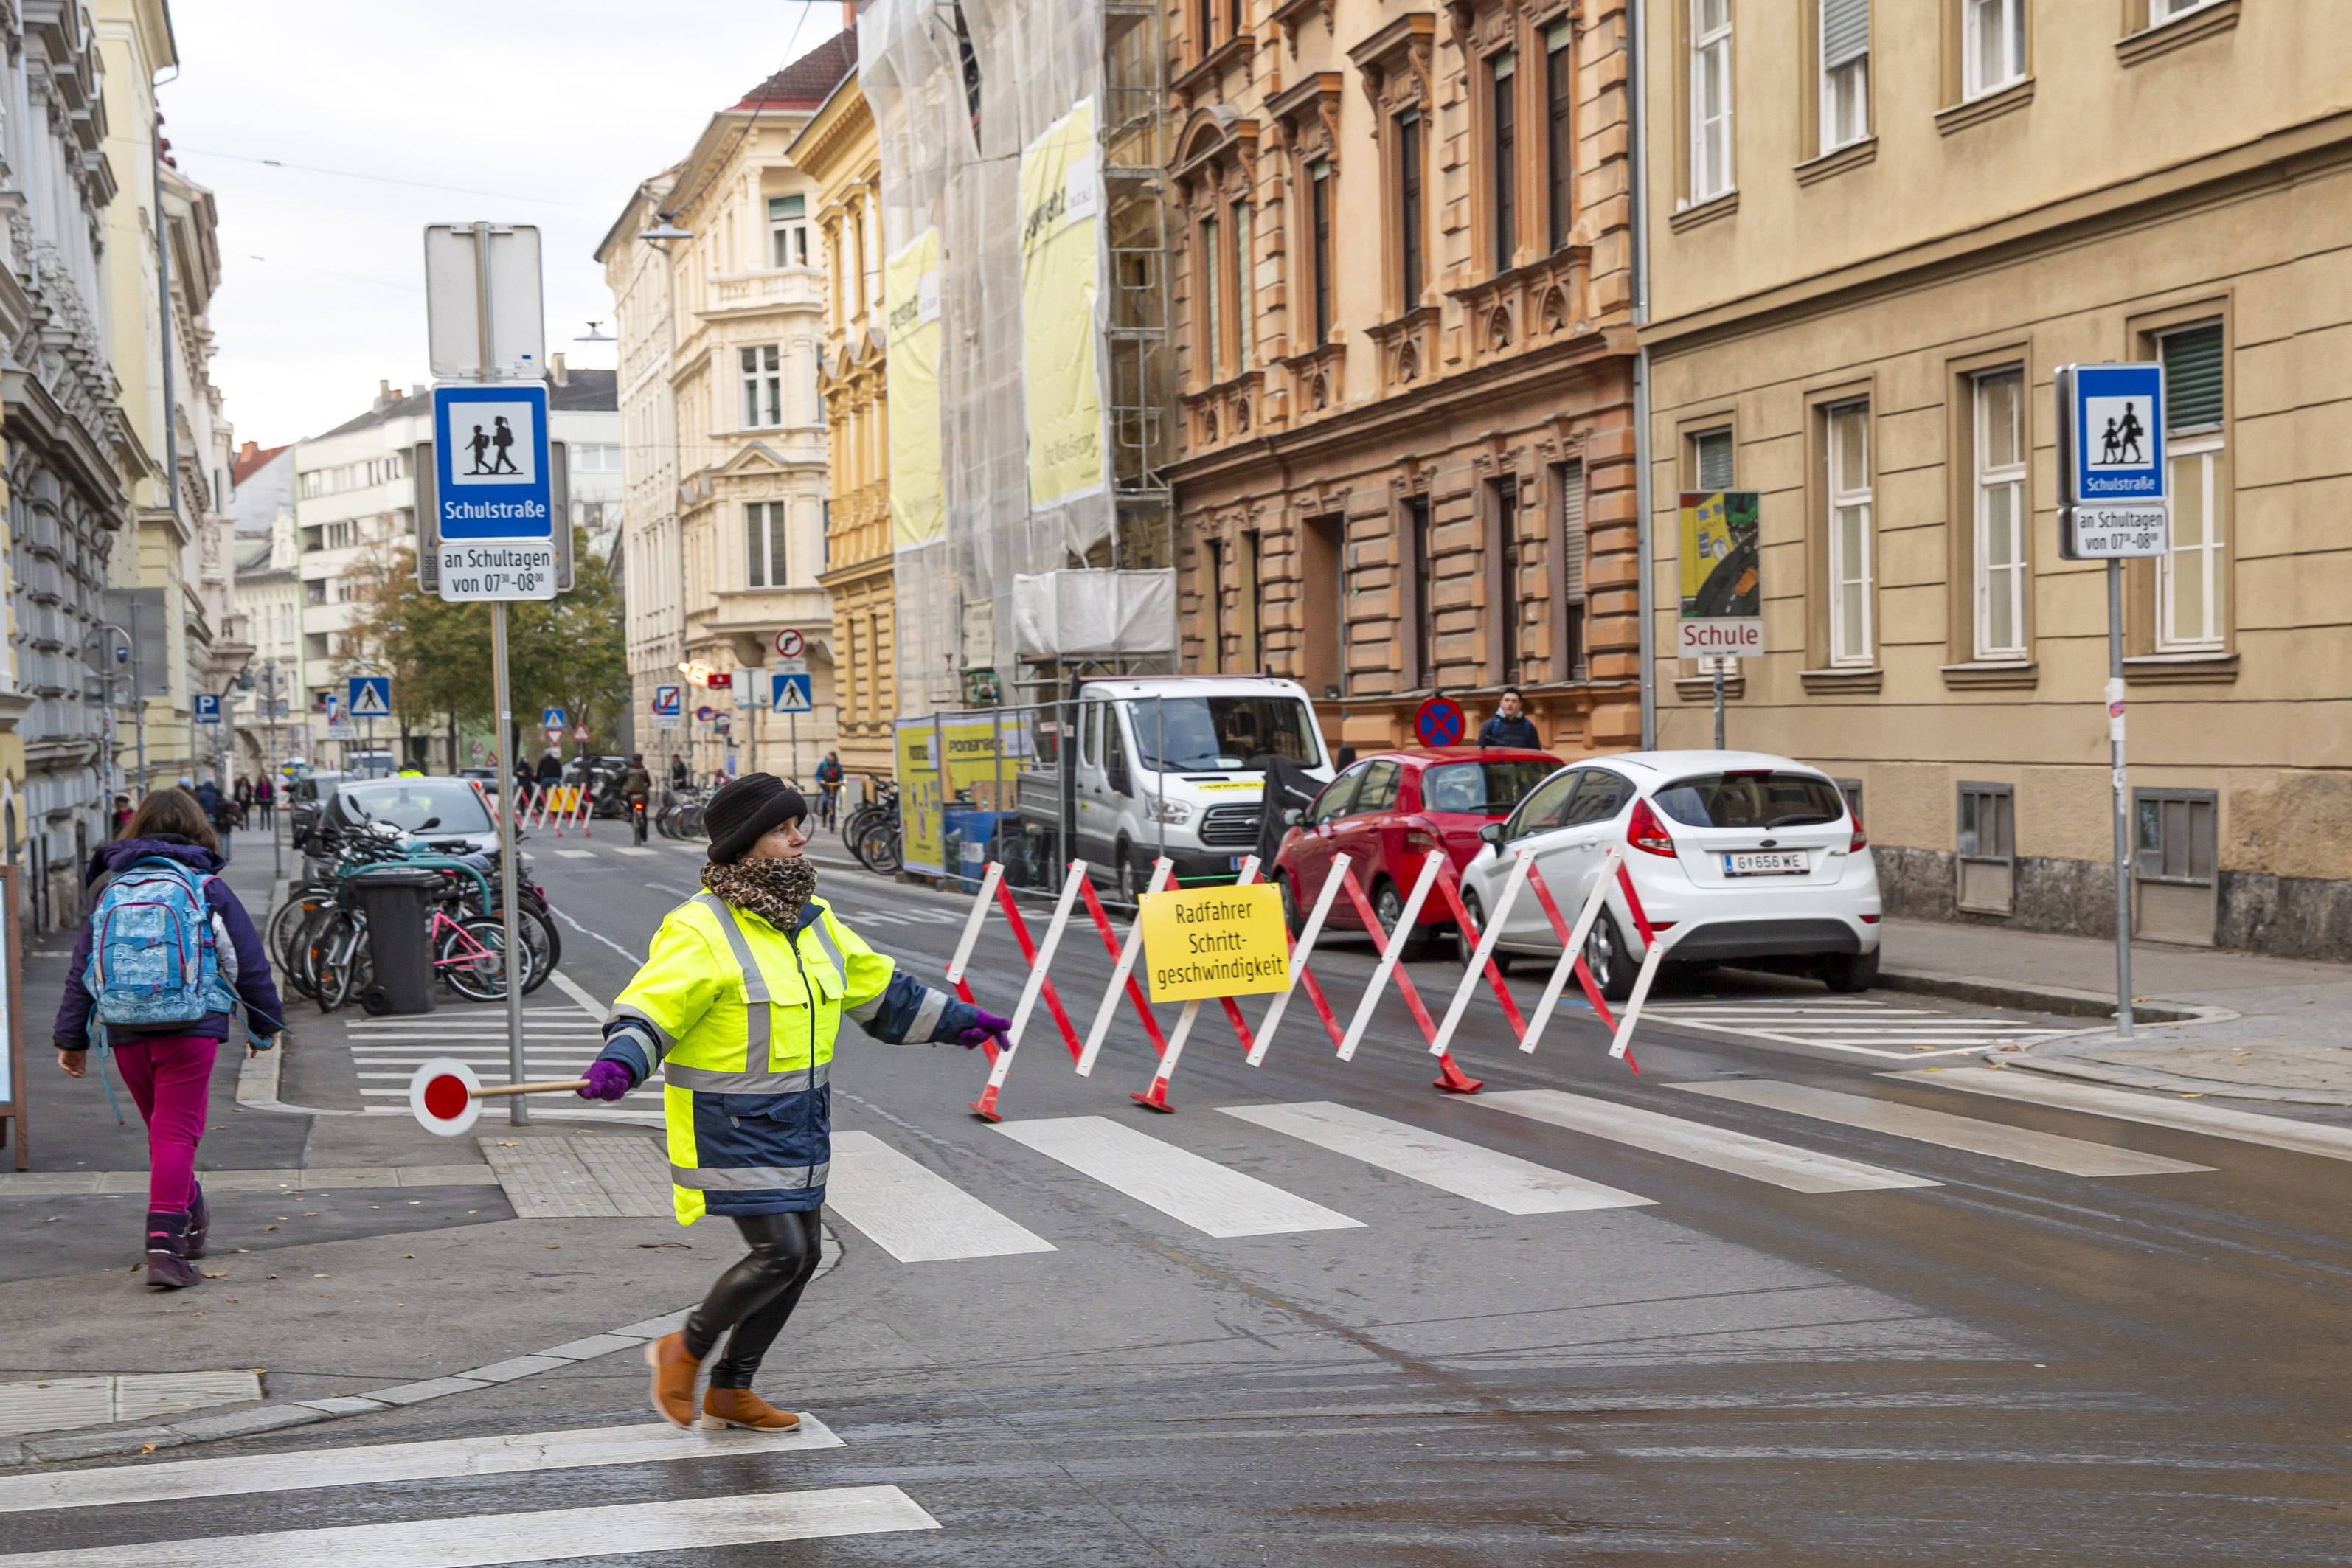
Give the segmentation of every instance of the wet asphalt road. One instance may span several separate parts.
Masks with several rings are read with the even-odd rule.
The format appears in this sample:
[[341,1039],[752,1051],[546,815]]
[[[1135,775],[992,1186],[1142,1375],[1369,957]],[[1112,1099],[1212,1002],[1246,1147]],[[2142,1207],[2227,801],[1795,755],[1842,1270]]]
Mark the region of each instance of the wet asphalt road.
[[[1349,1227],[1217,1239],[1020,1143],[966,1111],[986,1072],[977,1053],[842,1039],[835,1129],[866,1131],[1052,1244],[1052,1252],[905,1264],[838,1222],[844,1261],[814,1288],[761,1375],[769,1398],[819,1414],[845,1441],[836,1450],[709,1458],[0,1515],[0,1568],[20,1554],[150,1546],[145,1561],[236,1561],[223,1537],[464,1516],[496,1516],[703,1498],[720,1515],[753,1493],[897,1486],[940,1530],[620,1552],[590,1534],[572,1555],[642,1563],[2332,1563],[2352,1560],[2347,1375],[2352,1247],[2342,1162],[1882,1077],[1900,1062],[1645,1022],[1637,1078],[1610,1061],[1590,1014],[1563,1015],[1537,1057],[1521,1056],[1482,996],[1455,1049],[1488,1090],[1564,1089],[1938,1183],[1882,1191],[1801,1192],[1510,1115],[1432,1089],[1430,1062],[1393,1000],[1354,1062],[1339,1064],[1302,1005],[1259,1069],[1244,1068],[1224,1022],[1206,1012],[1171,1090],[1179,1114],[1155,1117],[1127,1098],[1149,1080],[1150,1050],[1125,1016],[1094,1078],[1079,1079],[1041,1009],[1004,1091],[1006,1121],[1107,1117],[1362,1223]],[[1223,1114],[1215,1107],[1331,1101],[1638,1194],[1645,1205],[1514,1215]],[[624,1355],[420,1407],[201,1450],[209,1458],[643,1421],[643,1374]],[[1673,1089],[1763,1080],[1837,1091],[2213,1167],[2157,1175],[2087,1178]],[[531,848],[565,924],[565,973],[609,1000],[664,910],[694,887],[698,861],[676,848],[623,858],[601,837],[586,858]],[[936,977],[970,900],[828,868],[819,888],[872,943]],[[1082,1030],[1109,973],[1099,937],[1076,923],[1054,972]],[[1021,980],[1012,943],[993,921],[971,974],[981,1000],[1008,1013]],[[1801,984],[1716,973],[1677,983],[1665,1000],[1820,997]],[[1343,1016],[1372,965],[1360,940],[1317,962]],[[501,1300],[517,1352],[548,1341],[528,1301]],[[1444,956],[1412,966],[1436,1012],[1460,971]],[[1966,1017],[1988,1010],[1882,994],[1874,1000]]]

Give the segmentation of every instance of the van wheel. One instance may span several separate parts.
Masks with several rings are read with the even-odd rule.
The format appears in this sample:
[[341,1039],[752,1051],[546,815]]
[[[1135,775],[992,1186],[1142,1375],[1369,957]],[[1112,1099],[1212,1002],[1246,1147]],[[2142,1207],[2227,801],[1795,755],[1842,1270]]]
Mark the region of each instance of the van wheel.
[[1602,997],[1611,1002],[1621,1002],[1630,999],[1636,976],[1636,965],[1632,962],[1612,913],[1603,908],[1588,935],[1582,959]]
[[[1393,882],[1383,878],[1376,887],[1372,900],[1375,915],[1389,941],[1398,942],[1398,928],[1404,908],[1404,900]],[[1398,954],[1400,961],[1416,961],[1425,956],[1433,941],[1430,928],[1417,923],[1402,936]]]
[[1120,902],[1129,905],[1139,905],[1139,896],[1145,884],[1145,878],[1139,874],[1131,850],[1122,841],[1116,849],[1115,894]]
[[1819,963],[1818,972],[1830,991],[1849,994],[1865,992],[1877,983],[1880,965],[1880,952],[1874,949],[1867,953],[1836,954],[1823,955]]

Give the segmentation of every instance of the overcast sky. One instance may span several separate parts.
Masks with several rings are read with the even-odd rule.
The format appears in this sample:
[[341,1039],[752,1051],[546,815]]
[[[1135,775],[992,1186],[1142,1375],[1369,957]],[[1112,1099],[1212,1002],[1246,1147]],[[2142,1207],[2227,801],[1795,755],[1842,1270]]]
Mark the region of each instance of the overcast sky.
[[[171,8],[183,67],[158,92],[177,164],[216,194],[224,282],[212,302],[214,371],[239,438],[272,446],[329,428],[367,410],[381,377],[404,387],[426,381],[421,227],[478,217],[539,224],[543,237],[548,347],[576,364],[612,367],[614,344],[572,342],[614,312],[593,250],[639,180],[682,158],[714,113],[840,27],[839,0],[408,0],[397,6],[348,0],[175,0]],[[129,190],[139,172],[115,171]]]

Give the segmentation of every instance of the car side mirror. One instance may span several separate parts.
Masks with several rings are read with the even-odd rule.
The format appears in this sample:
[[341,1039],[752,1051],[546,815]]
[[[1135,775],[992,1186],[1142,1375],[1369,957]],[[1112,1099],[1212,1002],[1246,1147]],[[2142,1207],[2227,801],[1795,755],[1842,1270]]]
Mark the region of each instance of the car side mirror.
[[420,833],[441,826],[441,819],[436,816],[428,818],[419,826],[416,831]]
[[1505,823],[1486,823],[1478,829],[1478,836],[1486,844],[1498,846],[1504,842]]
[[1287,808],[1282,813],[1281,819],[1286,826],[1297,826],[1302,823],[1305,814],[1304,808]]

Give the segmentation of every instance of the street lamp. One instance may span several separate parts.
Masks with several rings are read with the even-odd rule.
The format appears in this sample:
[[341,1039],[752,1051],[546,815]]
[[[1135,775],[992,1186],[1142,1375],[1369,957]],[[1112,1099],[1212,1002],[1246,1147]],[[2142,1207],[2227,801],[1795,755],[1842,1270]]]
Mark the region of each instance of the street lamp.
[[[144,746],[143,696],[137,689],[137,673],[135,666],[128,678],[131,681],[139,778],[138,794],[144,794],[147,783],[147,769]],[[119,664],[130,664],[134,647],[132,636],[116,624],[102,622],[95,623],[98,632],[112,632],[122,640],[114,660]],[[112,683],[118,677],[101,674],[100,679],[108,683],[109,698],[107,706],[110,709],[118,705],[111,700]],[[85,641],[84,647],[98,639],[94,637]]]

